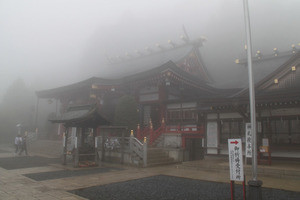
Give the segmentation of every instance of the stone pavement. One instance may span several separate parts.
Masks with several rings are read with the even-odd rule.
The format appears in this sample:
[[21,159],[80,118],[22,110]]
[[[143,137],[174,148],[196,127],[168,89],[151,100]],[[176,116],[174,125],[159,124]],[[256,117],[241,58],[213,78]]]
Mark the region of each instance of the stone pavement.
[[[102,164],[102,166],[123,168],[123,170],[72,177],[39,181],[35,181],[24,176],[24,174],[55,171],[65,169],[65,167],[59,164],[37,167],[7,170],[0,167],[0,200],[20,199],[24,200],[29,199],[37,200],[38,199],[48,200],[61,199],[67,200],[84,199],[66,191],[94,186],[142,178],[157,175],[166,175],[182,177],[203,180],[229,183],[229,171],[226,170],[227,164],[222,160],[206,158],[207,159],[201,161],[187,162],[182,164],[178,164],[146,168],[136,168],[124,165]],[[300,178],[291,178],[287,176],[276,176],[259,174],[258,178],[263,181],[263,187],[267,187],[292,191],[300,192]],[[275,174],[279,170],[283,170],[287,173],[291,171],[300,174],[300,162],[296,162],[292,164],[280,162],[271,166],[260,166],[258,169],[273,170]],[[0,153],[0,157],[14,156],[13,147],[0,145]],[[246,173],[246,180],[251,179],[250,175]],[[219,168],[213,168],[213,166],[222,166]],[[35,155],[34,152],[30,152],[30,155]],[[205,165],[209,167],[200,167]]]

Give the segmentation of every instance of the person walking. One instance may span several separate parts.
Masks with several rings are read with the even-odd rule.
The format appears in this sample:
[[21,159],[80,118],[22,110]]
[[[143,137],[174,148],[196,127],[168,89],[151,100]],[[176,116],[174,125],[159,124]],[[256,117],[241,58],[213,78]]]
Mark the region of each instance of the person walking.
[[27,130],[22,138],[22,143],[21,141],[22,146],[21,144],[21,149],[19,153],[20,156],[24,150],[25,151],[25,155],[28,156],[27,147],[27,139],[28,133]]
[[20,151],[22,143],[22,138],[20,134],[18,134],[15,139],[15,149],[16,147],[15,152],[16,154]]

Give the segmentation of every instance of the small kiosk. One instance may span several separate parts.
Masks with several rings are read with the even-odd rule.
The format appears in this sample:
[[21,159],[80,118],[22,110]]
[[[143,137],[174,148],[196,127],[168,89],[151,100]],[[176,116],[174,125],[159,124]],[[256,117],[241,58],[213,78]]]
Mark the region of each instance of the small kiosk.
[[99,126],[104,125],[108,125],[111,123],[98,112],[98,108],[96,104],[91,104],[93,105],[73,106],[69,107],[66,112],[59,117],[49,120],[53,123],[59,123],[63,124],[65,128],[65,132],[63,136],[63,164],[66,165],[67,163],[67,155],[71,155],[73,159],[74,163],[74,167],[96,166],[98,162],[97,143],[95,139],[97,135],[96,131]]
[[262,146],[259,147],[258,158],[258,164],[265,164],[263,163],[270,165],[271,165],[272,161],[271,156],[271,152],[269,144],[269,139],[267,138],[263,138],[262,141]]

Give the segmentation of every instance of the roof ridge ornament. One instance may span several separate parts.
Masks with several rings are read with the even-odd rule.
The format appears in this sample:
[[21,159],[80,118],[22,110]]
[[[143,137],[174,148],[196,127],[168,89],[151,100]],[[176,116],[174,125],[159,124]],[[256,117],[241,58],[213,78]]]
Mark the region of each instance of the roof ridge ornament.
[[[253,62],[255,62],[272,59],[272,58],[276,57],[280,57],[291,56],[296,53],[299,52],[299,49],[297,49],[295,44],[292,44],[291,46],[292,50],[279,51],[277,47],[273,48],[273,52],[270,54],[264,54],[264,56],[260,50],[258,50],[256,51],[256,55],[252,57]],[[246,65],[247,63],[247,59],[245,58],[240,59],[238,58],[233,61],[237,64],[241,64]],[[247,45],[246,46],[245,44],[244,49],[247,50]],[[300,43],[297,44],[300,46]]]
[[160,49],[158,51],[152,48],[150,47],[152,46],[146,46],[144,50],[144,52],[137,49],[133,52],[135,52],[135,54],[131,54],[127,52],[126,51],[125,56],[119,56],[121,55],[110,57],[111,56],[106,56],[109,64],[114,64],[119,63],[123,61],[131,60],[136,59],[142,57],[144,57],[159,53],[163,51],[165,51],[163,52],[175,50],[173,49],[184,47],[188,45],[191,45],[199,47],[203,45],[203,43],[207,41],[207,38],[204,36],[202,36],[197,39],[193,40],[189,40],[186,36],[182,35],[181,34],[181,39],[185,42],[183,43],[177,43],[171,40],[168,40],[168,44],[172,46],[170,47],[172,48],[164,46],[159,43],[156,43],[155,46],[156,47]]

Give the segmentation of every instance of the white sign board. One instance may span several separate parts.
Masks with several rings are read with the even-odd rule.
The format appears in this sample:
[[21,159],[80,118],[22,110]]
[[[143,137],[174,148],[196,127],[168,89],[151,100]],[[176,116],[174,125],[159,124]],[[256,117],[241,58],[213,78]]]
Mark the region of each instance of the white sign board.
[[217,122],[208,122],[207,125],[207,147],[218,147],[218,129]]
[[251,127],[251,123],[246,123],[245,126],[245,139],[246,137],[245,152],[246,158],[252,158],[252,136]]
[[95,137],[95,148],[98,148],[98,137]]
[[269,139],[267,138],[263,138],[262,141],[262,146],[269,146]]
[[228,152],[229,156],[230,174],[230,180],[233,181],[244,181],[243,163],[242,150],[242,143],[241,139],[228,139]]

